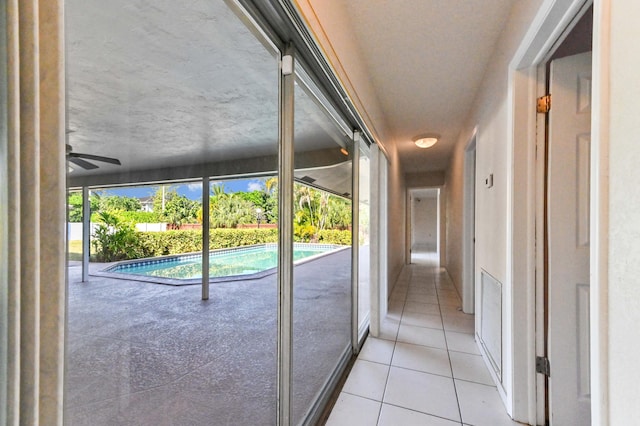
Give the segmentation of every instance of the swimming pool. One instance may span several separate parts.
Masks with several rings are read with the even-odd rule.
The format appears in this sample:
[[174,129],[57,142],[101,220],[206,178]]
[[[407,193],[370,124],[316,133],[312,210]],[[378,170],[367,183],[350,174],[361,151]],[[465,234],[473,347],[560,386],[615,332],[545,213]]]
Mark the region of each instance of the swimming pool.
[[[202,274],[202,253],[192,253],[190,254],[167,256],[130,261],[120,262],[105,269],[99,275],[121,278],[128,276],[134,279],[173,285],[190,284],[201,282]],[[209,256],[210,270],[209,278],[213,280],[225,280],[258,278],[267,275],[276,271],[277,264],[278,246],[274,243],[211,251]],[[347,248],[346,246],[324,244],[294,243],[294,263],[298,263],[311,260],[329,253]]]

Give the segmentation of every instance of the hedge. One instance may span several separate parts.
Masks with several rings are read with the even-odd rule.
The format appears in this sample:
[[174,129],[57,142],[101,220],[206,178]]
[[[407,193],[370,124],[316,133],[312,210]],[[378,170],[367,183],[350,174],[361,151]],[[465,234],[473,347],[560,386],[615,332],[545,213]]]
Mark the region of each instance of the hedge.
[[[144,257],[149,257],[202,251],[201,236],[201,231],[175,230],[163,232],[137,232],[140,247]],[[276,243],[278,239],[278,229],[211,229],[210,234],[210,250],[267,243]],[[351,245],[351,232],[347,230],[324,230],[319,232],[318,242],[326,244]]]
[[[202,235],[200,231],[184,230],[174,230],[163,232],[138,232],[140,246],[145,257],[152,257],[164,255],[194,252],[202,250]],[[277,229],[211,229],[209,238],[211,250],[273,242],[277,242],[278,238]]]
[[327,244],[350,245],[352,244],[352,235],[351,231],[347,230],[321,230],[318,234],[318,242]]
[[[137,211],[127,211],[115,210],[108,212],[115,215],[122,221],[132,223],[159,223],[163,222],[159,214],[155,212]],[[91,221],[95,223],[100,222],[99,216],[100,212],[93,212],[91,216]]]

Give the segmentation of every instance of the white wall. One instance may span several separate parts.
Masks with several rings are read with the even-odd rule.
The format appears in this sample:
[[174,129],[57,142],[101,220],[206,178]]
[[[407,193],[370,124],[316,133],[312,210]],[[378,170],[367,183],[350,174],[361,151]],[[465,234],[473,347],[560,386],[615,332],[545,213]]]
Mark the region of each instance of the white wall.
[[593,130],[600,155],[599,162],[591,165],[596,166],[596,181],[600,197],[595,208],[599,210],[598,228],[592,235],[599,234],[600,253],[597,253],[597,277],[601,279],[597,286],[598,295],[597,306],[596,328],[598,332],[595,351],[605,355],[594,359],[605,367],[595,378],[608,388],[608,414],[606,409],[607,395],[598,393],[593,403],[602,406],[602,412],[595,420],[608,425],[627,424],[640,417],[640,406],[638,402],[640,338],[637,327],[640,322],[640,182],[640,146],[637,139],[640,134],[640,84],[638,80],[640,61],[637,44],[640,37],[640,27],[637,20],[640,15],[640,1],[615,2],[609,0],[596,3],[594,21],[596,28],[600,30],[594,45],[596,68],[595,76],[602,80],[596,84],[594,96],[600,100],[596,113],[596,125]]
[[425,197],[413,196],[411,200],[412,212],[411,216],[412,222],[411,226],[412,234],[411,238],[412,250],[419,247],[431,251],[437,251],[438,225],[438,201],[437,197]]
[[405,210],[406,206],[406,190],[403,172],[399,165],[399,161],[397,157],[397,153],[394,149],[389,167],[388,176],[388,209],[388,273],[387,277],[388,281],[388,297],[405,263],[406,254],[405,250],[406,218]]
[[351,28],[345,6],[343,2],[319,0],[297,0],[296,4],[333,67],[336,74],[350,96],[353,103],[361,114],[374,138],[382,145],[389,159],[388,184],[388,255],[388,287],[390,291],[404,265],[406,256],[405,231],[406,186],[403,171],[400,166],[397,152],[395,146],[389,139],[389,133],[383,111],[380,107],[375,89]]
[[[464,129],[461,133],[453,153],[446,177],[445,193],[447,214],[446,223],[446,266],[456,286],[460,291],[463,273],[462,254],[464,157],[466,146],[477,126],[476,145],[477,162],[476,167],[476,282],[480,282],[480,271],[484,270],[502,284],[502,377],[498,381],[498,387],[508,412],[518,420],[528,420],[526,396],[514,394],[513,331],[513,291],[523,286],[524,282],[510,282],[510,271],[511,265],[507,263],[509,240],[511,171],[510,145],[512,138],[510,131],[510,121],[509,64],[543,1],[536,1],[515,2],[508,21],[489,63],[481,89],[478,93]],[[484,179],[493,174],[493,188],[484,187]],[[482,315],[482,311],[476,311],[477,316]]]
[[404,178],[407,188],[434,188],[443,186],[445,183],[445,171],[431,171],[433,172],[410,173],[406,173]]

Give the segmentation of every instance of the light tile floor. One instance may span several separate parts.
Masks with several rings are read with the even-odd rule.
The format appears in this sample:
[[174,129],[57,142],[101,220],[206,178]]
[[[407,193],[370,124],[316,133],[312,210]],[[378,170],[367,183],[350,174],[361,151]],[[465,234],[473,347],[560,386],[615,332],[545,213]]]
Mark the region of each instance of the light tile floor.
[[471,425],[486,426],[518,425],[507,414],[474,340],[474,316],[460,312],[461,300],[445,269],[437,267],[434,254],[421,254],[413,259],[415,263],[405,267],[390,297],[388,315],[383,324],[381,336],[377,339],[369,336],[348,377],[326,424],[330,426],[409,425]]

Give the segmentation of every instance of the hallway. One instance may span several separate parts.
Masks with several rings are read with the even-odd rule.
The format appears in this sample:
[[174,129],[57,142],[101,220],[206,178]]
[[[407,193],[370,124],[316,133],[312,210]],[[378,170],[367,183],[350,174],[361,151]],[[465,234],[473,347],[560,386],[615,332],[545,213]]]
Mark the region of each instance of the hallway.
[[508,417],[474,340],[474,316],[460,312],[461,300],[445,269],[438,267],[436,253],[414,253],[413,263],[403,269],[389,301],[389,313],[384,323],[381,338],[368,338],[352,369],[327,422],[329,426],[382,425],[518,425]]

